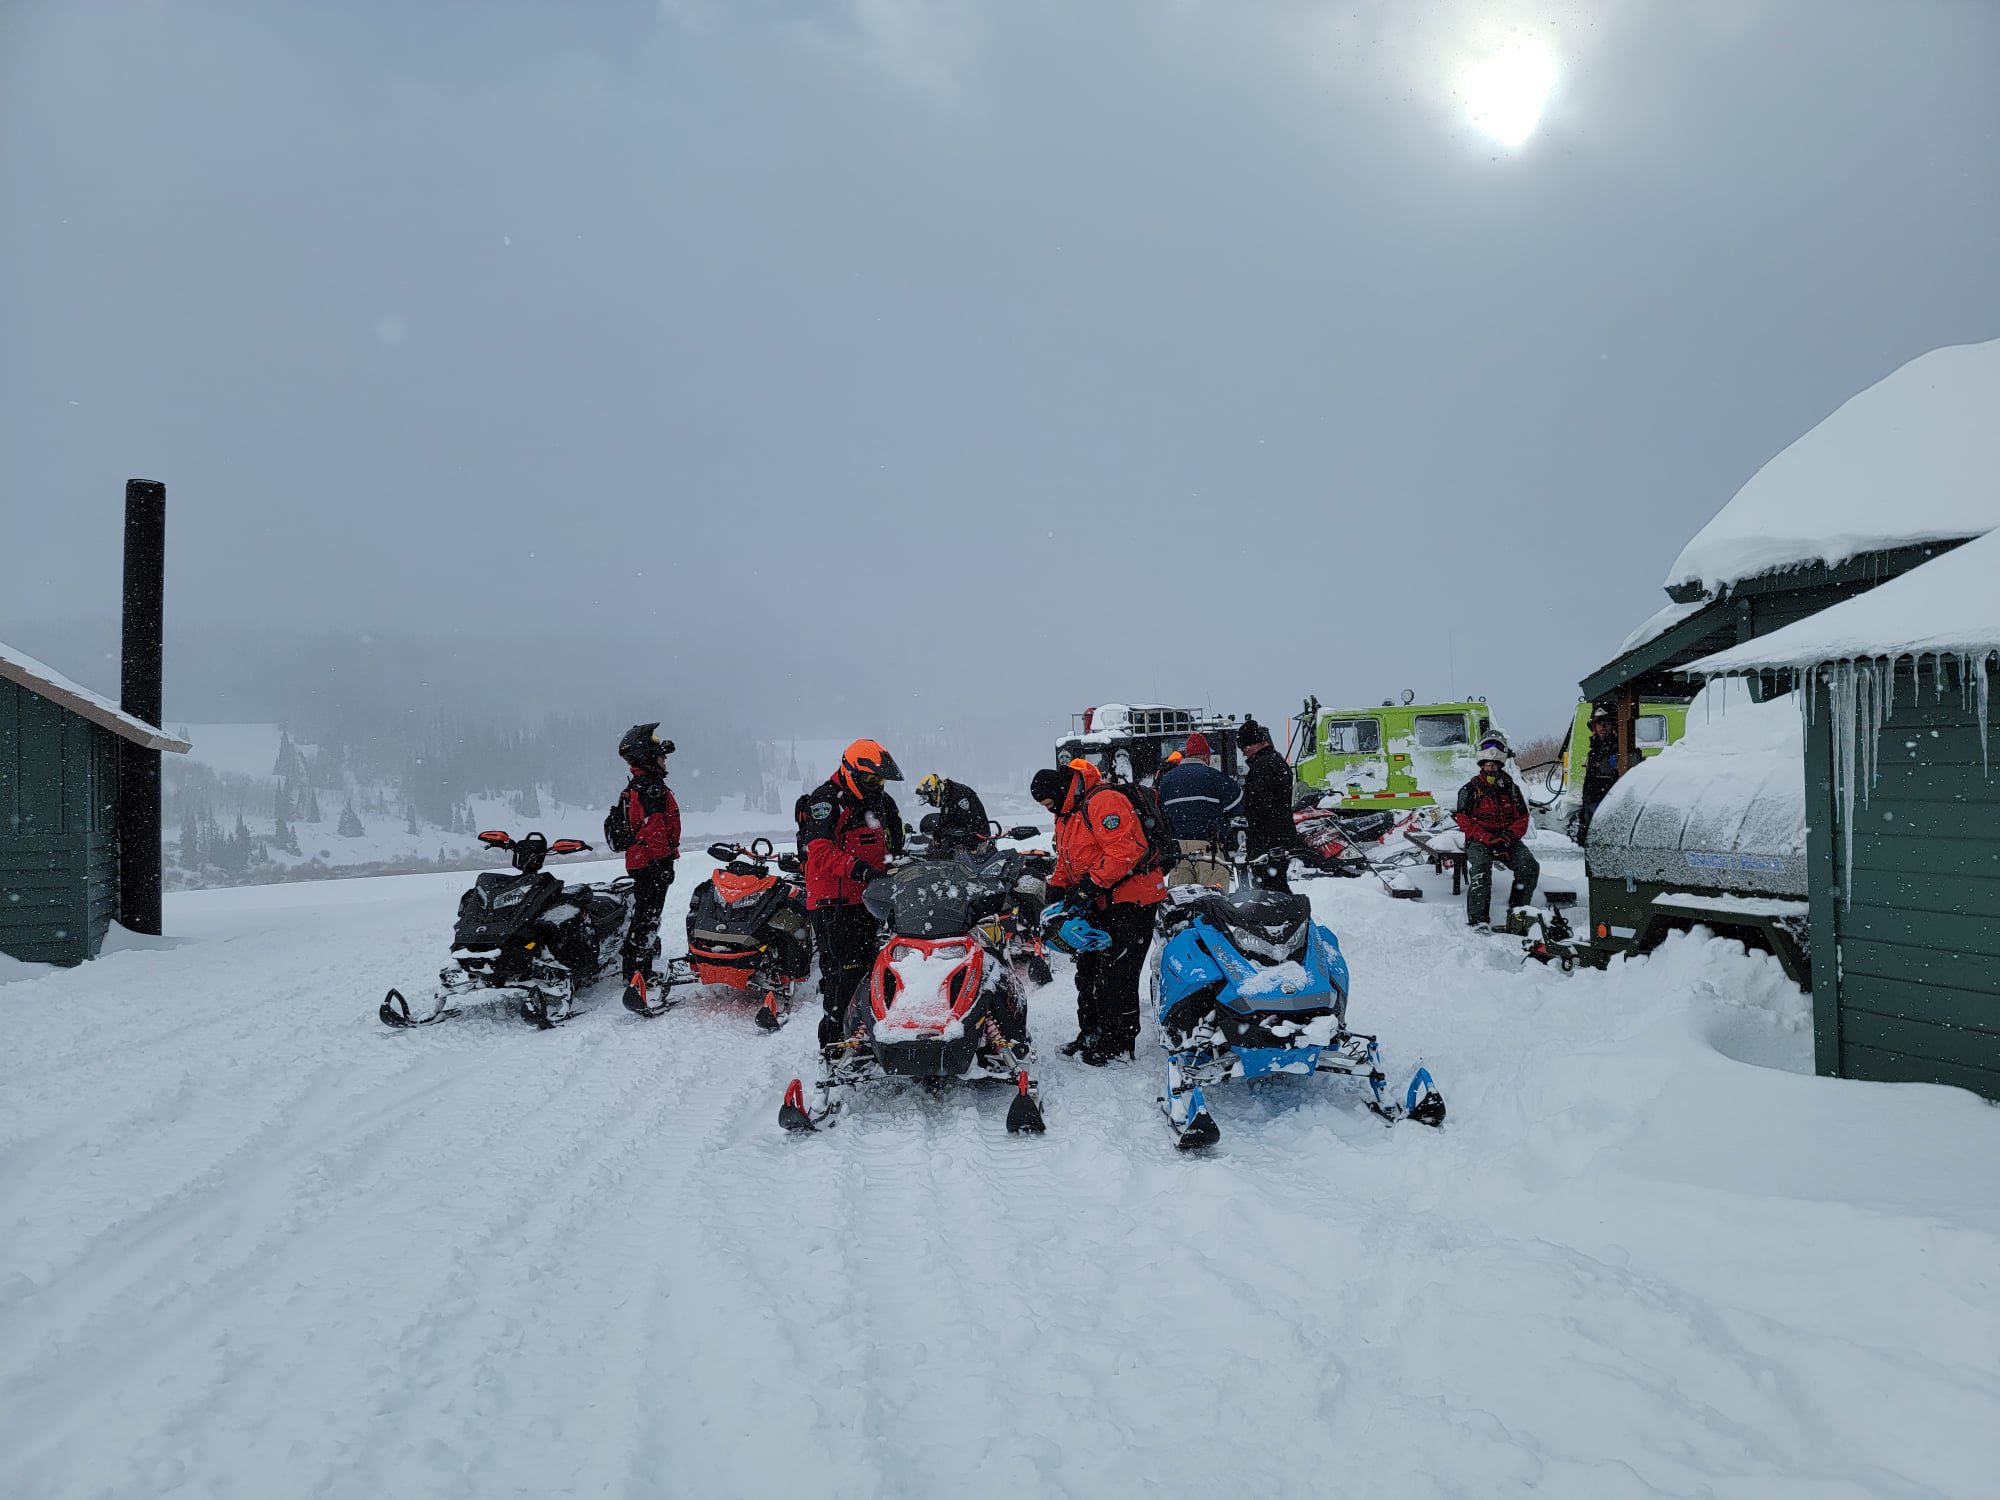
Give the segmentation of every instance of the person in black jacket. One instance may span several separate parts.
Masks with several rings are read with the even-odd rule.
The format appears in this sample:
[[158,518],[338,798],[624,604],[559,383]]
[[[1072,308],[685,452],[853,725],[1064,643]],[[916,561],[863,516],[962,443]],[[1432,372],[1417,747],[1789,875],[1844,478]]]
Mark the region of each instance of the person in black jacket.
[[983,803],[973,788],[933,773],[921,779],[916,789],[918,800],[937,809],[933,847],[942,853],[964,852],[976,849],[990,841],[991,828]]
[[1287,866],[1298,841],[1293,816],[1293,776],[1290,766],[1272,744],[1270,733],[1253,718],[1245,717],[1238,730],[1238,744],[1246,759],[1243,792],[1249,858],[1258,869],[1257,882],[1264,889],[1289,892]]
[[1581,804],[1574,838],[1579,845],[1587,843],[1590,826],[1596,810],[1620,777],[1620,765],[1613,712],[1607,706],[1600,704],[1593,707],[1588,722],[1589,740],[1581,792]]

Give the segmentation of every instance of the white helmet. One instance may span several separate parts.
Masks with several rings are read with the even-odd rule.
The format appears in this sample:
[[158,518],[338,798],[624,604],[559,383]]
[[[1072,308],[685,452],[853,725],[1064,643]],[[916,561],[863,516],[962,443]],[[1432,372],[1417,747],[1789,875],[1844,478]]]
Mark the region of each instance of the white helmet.
[[1475,761],[1482,764],[1488,761],[1494,761],[1504,765],[1511,757],[1511,751],[1505,736],[1497,730],[1490,732],[1481,739],[1475,753]]

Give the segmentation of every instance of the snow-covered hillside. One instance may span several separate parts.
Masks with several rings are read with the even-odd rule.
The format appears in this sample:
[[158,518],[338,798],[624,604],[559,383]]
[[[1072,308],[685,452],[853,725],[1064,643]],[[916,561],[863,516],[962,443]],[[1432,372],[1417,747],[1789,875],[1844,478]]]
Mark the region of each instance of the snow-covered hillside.
[[1158,1116],[1150,1021],[1139,1066],[1092,1071],[1050,1054],[1071,1027],[1066,976],[1034,1000],[1049,1135],[1006,1137],[999,1096],[886,1091],[817,1137],[785,1138],[775,1124],[783,1082],[808,1068],[809,1022],[766,1037],[724,1003],[701,1000],[645,1023],[600,989],[589,1012],[549,1035],[478,1015],[421,1033],[389,1033],[372,1016],[385,986],[423,981],[439,962],[462,877],[424,875],[178,894],[167,907],[175,942],[0,986],[0,1493],[17,1500],[102,1496],[1177,1496],[1978,1497],[2000,1472],[2000,1111],[1956,1090],[1812,1079],[1807,1003],[1765,958],[1688,937],[1602,976],[1525,968],[1506,940],[1469,937],[1450,897],[1392,903],[1373,882],[1321,882],[1312,891],[1355,971],[1352,1017],[1404,1065],[1424,1054],[1451,1101],[1443,1131],[1378,1125],[1335,1080],[1282,1079],[1217,1097],[1223,1142],[1205,1158],[1179,1156]]

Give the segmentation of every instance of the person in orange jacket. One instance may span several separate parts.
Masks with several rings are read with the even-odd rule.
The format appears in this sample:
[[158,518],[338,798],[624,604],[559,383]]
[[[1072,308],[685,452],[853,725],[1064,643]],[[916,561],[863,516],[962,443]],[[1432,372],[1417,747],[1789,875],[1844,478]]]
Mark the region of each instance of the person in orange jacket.
[[1075,955],[1079,1035],[1061,1050],[1094,1067],[1134,1054],[1140,1024],[1139,985],[1153,933],[1155,909],[1165,898],[1164,873],[1155,866],[1149,841],[1128,795],[1117,786],[1105,783],[1096,766],[1079,759],[1065,767],[1037,772],[1031,783],[1031,796],[1055,815],[1056,866],[1049,883],[1050,901],[1082,912],[1111,938],[1107,949]]

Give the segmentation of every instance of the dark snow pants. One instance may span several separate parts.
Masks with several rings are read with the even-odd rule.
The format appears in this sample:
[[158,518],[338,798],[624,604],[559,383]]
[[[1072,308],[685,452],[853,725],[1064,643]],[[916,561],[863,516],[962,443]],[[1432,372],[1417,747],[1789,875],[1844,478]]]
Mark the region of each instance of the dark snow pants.
[[864,905],[822,905],[811,912],[819,966],[819,983],[823,1008],[820,1036],[822,1046],[840,1039],[852,999],[864,984],[878,949],[878,923]]
[[1111,936],[1109,949],[1075,956],[1079,1036],[1095,1036],[1105,1049],[1122,1048],[1136,1041],[1140,1025],[1139,988],[1154,929],[1155,906],[1116,902],[1090,914],[1089,920]]
[[1512,872],[1512,886],[1508,903],[1510,907],[1532,903],[1539,877],[1539,862],[1524,844],[1516,843],[1505,854],[1477,840],[1467,839],[1466,844],[1466,920],[1470,925],[1489,921],[1494,864],[1499,862]]
[[632,909],[621,953],[621,975],[628,980],[634,971],[650,967],[658,952],[657,936],[664,901],[674,878],[674,863],[670,860],[661,860],[632,873],[634,888]]

